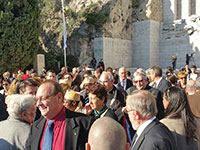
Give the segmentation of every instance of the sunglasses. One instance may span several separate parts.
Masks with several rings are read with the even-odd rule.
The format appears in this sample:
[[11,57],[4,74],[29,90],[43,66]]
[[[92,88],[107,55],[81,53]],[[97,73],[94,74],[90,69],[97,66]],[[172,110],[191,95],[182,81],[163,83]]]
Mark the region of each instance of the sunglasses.
[[8,86],[8,83],[4,83],[6,84],[3,84],[3,86]]
[[135,81],[133,82],[138,83],[139,82],[140,83],[144,81],[142,80],[137,80],[139,81]]

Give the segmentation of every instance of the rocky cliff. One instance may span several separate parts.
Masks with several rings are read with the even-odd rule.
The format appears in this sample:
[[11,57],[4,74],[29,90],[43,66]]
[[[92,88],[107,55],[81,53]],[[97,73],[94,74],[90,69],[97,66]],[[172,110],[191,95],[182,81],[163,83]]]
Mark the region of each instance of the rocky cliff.
[[[132,26],[132,22],[150,19],[158,21],[162,21],[162,0],[65,0],[65,16],[67,24],[67,32],[68,36],[67,45],[67,54],[71,54],[79,58],[79,63],[83,65],[84,64],[88,64],[93,56],[93,39],[97,37],[107,37],[123,39],[131,40]],[[41,5],[42,11],[41,16],[42,32],[40,40],[42,49],[46,51],[52,50],[56,50],[57,52],[62,51],[63,40],[62,37],[62,11],[61,0],[53,0],[45,1]]]

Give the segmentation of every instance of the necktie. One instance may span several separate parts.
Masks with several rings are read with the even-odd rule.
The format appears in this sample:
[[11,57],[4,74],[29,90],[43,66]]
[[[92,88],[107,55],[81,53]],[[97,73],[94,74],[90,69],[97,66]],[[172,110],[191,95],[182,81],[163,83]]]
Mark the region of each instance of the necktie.
[[85,103],[86,105],[89,101],[89,98],[88,93],[85,98]]
[[52,150],[53,136],[53,132],[54,124],[52,120],[49,120],[47,125],[44,137],[43,146],[43,150]]
[[155,88],[157,87],[157,83],[155,81],[152,87]]
[[126,84],[124,79],[122,82],[123,89],[126,90],[126,86],[125,88]]

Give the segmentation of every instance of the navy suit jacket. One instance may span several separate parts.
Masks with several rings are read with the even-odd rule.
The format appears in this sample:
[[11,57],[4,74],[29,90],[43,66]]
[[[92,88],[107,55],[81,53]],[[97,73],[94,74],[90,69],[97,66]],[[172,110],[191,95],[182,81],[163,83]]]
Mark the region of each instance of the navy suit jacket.
[[150,123],[143,131],[142,133],[138,138],[138,139],[134,145],[134,147],[132,142],[131,149],[132,150],[176,150],[176,144],[174,138],[172,134],[166,126],[158,121],[156,118],[155,120]]
[[[80,113],[73,112],[67,109],[66,110],[66,120],[65,139],[65,149],[68,150],[84,150],[85,148],[85,143],[87,142],[88,138],[88,133],[91,126],[94,121],[94,118]],[[42,135],[46,120],[45,118],[41,117],[40,119],[33,123],[31,130],[31,132],[29,144],[27,149],[36,150],[38,150],[40,146],[40,141],[42,137]]]

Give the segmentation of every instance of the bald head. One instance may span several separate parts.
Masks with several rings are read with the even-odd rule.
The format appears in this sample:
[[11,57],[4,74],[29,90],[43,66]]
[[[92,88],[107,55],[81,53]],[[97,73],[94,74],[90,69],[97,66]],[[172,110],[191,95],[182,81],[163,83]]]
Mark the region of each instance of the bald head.
[[196,91],[195,81],[193,80],[189,80],[186,85],[186,91],[189,95],[193,95]]
[[88,142],[86,145],[86,149],[89,150],[125,150],[129,148],[127,142],[125,131],[124,129],[119,123],[112,119],[108,117],[103,117],[94,122],[94,123],[91,128],[89,133]]

